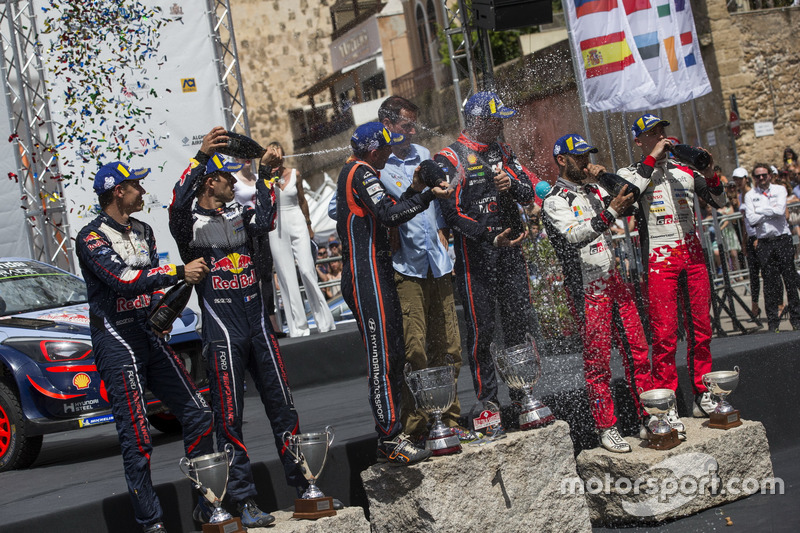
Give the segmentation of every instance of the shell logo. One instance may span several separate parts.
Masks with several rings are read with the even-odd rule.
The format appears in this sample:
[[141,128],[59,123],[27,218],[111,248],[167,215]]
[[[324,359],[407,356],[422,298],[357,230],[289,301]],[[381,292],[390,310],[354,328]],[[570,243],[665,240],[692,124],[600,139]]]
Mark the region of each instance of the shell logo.
[[91,382],[91,379],[89,375],[82,372],[77,374],[73,377],[72,384],[80,390],[87,389]]
[[468,154],[467,159],[467,160],[470,165],[474,165],[477,161],[477,157],[473,154]]

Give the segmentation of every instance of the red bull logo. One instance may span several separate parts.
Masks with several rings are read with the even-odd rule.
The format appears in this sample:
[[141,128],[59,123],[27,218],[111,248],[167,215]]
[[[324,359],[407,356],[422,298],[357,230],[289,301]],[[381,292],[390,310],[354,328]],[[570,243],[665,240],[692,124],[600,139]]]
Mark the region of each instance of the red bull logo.
[[224,290],[244,288],[248,287],[257,283],[257,281],[254,270],[251,270],[249,274],[234,275],[230,281],[219,276],[212,276],[212,288],[215,290]]
[[145,309],[149,307],[151,299],[150,295],[144,294],[132,299],[127,299],[119,297],[116,302],[116,306],[117,312],[132,311],[136,309]]
[[252,258],[248,255],[243,255],[236,253],[232,253],[218,260],[212,259],[212,265],[210,272],[230,271],[235,274],[239,274],[246,268],[252,264]]

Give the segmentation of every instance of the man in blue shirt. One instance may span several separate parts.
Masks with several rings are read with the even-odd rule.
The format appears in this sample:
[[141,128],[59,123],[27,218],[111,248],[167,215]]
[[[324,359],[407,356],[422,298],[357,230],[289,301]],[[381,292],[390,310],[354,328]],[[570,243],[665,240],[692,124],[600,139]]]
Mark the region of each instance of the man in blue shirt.
[[[414,370],[449,365],[454,366],[456,378],[462,363],[460,334],[458,326],[451,275],[453,263],[448,253],[448,232],[437,201],[432,203],[425,211],[393,230],[391,236],[394,277],[402,309],[406,359]],[[401,96],[390,96],[382,104],[378,112],[379,120],[390,132],[403,135],[404,141],[392,146],[392,154],[380,174],[380,178],[388,193],[398,199],[411,184],[414,172],[421,162],[431,158],[430,150],[411,142],[416,132],[418,106]],[[409,388],[404,385],[401,406],[401,418],[405,432],[415,440],[426,434],[427,417],[423,411],[417,410]],[[452,428],[460,438],[466,438],[467,431],[459,426],[457,420],[460,413],[460,406],[457,396],[455,402],[442,416],[444,424]]]

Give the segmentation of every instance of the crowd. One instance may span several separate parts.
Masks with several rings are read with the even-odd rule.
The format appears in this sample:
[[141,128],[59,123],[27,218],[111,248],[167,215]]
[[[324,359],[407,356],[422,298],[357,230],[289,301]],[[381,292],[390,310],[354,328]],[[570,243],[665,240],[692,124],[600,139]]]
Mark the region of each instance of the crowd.
[[[707,417],[717,404],[701,377],[711,370],[710,279],[694,202],[720,211],[719,238],[726,243],[719,258],[739,273],[738,257],[744,257],[757,287],[759,267],[764,281],[765,309],[770,329],[777,330],[784,286],[792,324],[800,324],[797,271],[787,209],[797,175],[796,154],[787,148],[782,171],[763,163],[733,171],[730,181],[719,167],[694,168],[673,157],[678,141],[667,136],[668,121],[647,113],[631,124],[631,135],[642,156],[636,164],[611,172],[589,160],[598,150],[575,132],[555,140],[552,154],[559,171],[546,195],[502,138],[505,122],[517,113],[491,92],[478,92],[464,103],[465,130],[453,143],[434,154],[415,141],[419,108],[403,97],[391,96],[381,104],[377,121],[359,125],[351,136],[351,155],[341,170],[330,212],[336,220],[336,234],[315,244],[300,173],[284,166],[283,147],[273,142],[258,161],[228,159],[220,154],[229,142],[225,128],[213,127],[175,185],[169,227],[185,264],[159,265],[152,228],[132,216],[143,208],[145,169],[132,169],[120,161],[104,165],[94,177],[101,213],[79,233],[76,249],[89,292],[94,356],[112,402],[135,517],[147,533],[164,531],[161,508],[150,479],[151,443],[144,402],[146,387],[158,395],[183,424],[186,457],[193,458],[227,448],[234,450],[227,491],[234,511],[246,527],[265,527],[275,520],[255,504],[256,489],[242,429],[244,371],[249,372],[268,416],[287,482],[301,495],[308,485],[308,469],[287,454],[287,437],[301,432],[271,315],[275,277],[281,294],[290,336],[310,334],[298,281],[302,281],[319,332],[336,328],[325,300],[341,295],[352,311],[365,345],[370,403],[377,436],[377,460],[403,466],[426,460],[432,452],[424,446],[429,422],[403,380],[403,371],[451,365],[457,378],[462,362],[461,334],[456,316],[456,293],[464,306],[467,359],[477,400],[484,406],[499,405],[498,380],[490,345],[515,346],[540,333],[530,296],[528,264],[520,246],[528,234],[520,219],[520,206],[541,224],[535,237],[550,239],[560,261],[572,313],[581,330],[586,387],[600,445],[614,453],[632,451],[618,429],[610,387],[610,348],[615,345],[625,361],[626,382],[641,419],[641,439],[649,438],[650,419],[639,403],[639,393],[655,388],[677,390],[676,354],[679,307],[686,322],[688,370],[694,394],[691,416]],[[202,335],[211,393],[209,406],[164,338],[170,331],[154,331],[147,318],[166,288],[182,282],[195,286],[202,315]],[[632,258],[617,251],[614,234],[639,232],[646,281],[651,347],[645,334],[627,267]],[[457,400],[441,417],[462,442],[485,437],[466,427]],[[687,436],[679,414],[672,410],[666,419],[683,440]],[[193,517],[203,524],[212,511],[200,496]],[[503,438],[502,423],[487,428],[487,438]],[[758,309],[758,289],[752,288],[754,314]]]

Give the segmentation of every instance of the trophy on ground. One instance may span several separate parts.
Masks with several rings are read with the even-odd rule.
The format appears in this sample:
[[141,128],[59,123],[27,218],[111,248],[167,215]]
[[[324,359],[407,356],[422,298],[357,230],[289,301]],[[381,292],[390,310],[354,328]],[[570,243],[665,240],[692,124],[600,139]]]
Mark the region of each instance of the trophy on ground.
[[334,431],[331,426],[327,426],[323,432],[305,433],[293,435],[288,432],[284,433],[283,438],[288,444],[288,451],[299,466],[304,476],[309,481],[309,486],[300,499],[295,499],[295,511],[292,518],[314,520],[322,517],[333,516],[337,514],[333,507],[333,498],[325,496],[316,484],[325,465],[328,451],[334,439]]
[[193,483],[195,487],[214,508],[208,523],[203,525],[202,533],[243,533],[247,531],[242,525],[240,518],[232,516],[220,506],[226,490],[229,474],[229,469],[234,457],[234,448],[229,442],[224,448],[224,452],[208,454],[193,459],[181,458],[179,464],[181,470]]
[[641,404],[648,414],[655,417],[646,424],[648,439],[648,447],[658,450],[666,450],[676,447],[681,443],[677,430],[671,427],[666,418],[669,411],[676,408],[676,397],[674,392],[670,389],[659,388],[641,392],[639,396]]
[[735,366],[733,371],[715,371],[704,374],[702,378],[705,385],[712,394],[719,398],[719,402],[714,412],[710,413],[710,419],[708,427],[725,430],[742,425],[739,411],[733,408],[731,404],[727,402],[726,397],[732,393],[738,385],[739,379],[739,367]]
[[430,413],[434,419],[434,423],[424,446],[436,456],[452,454],[460,452],[462,448],[458,436],[442,422],[442,415],[455,401],[457,392],[456,385],[455,369],[451,366],[434,367],[415,371],[411,371],[411,366],[407,363],[405,369],[405,379],[414,398],[418,408]]
[[550,409],[532,396],[532,389],[541,376],[541,362],[534,338],[530,334],[526,334],[527,342],[501,350],[493,341],[490,346],[496,369],[505,383],[512,389],[520,390],[524,395],[521,405],[521,412],[519,416],[520,429],[524,430],[543,426],[554,421],[555,417]]

